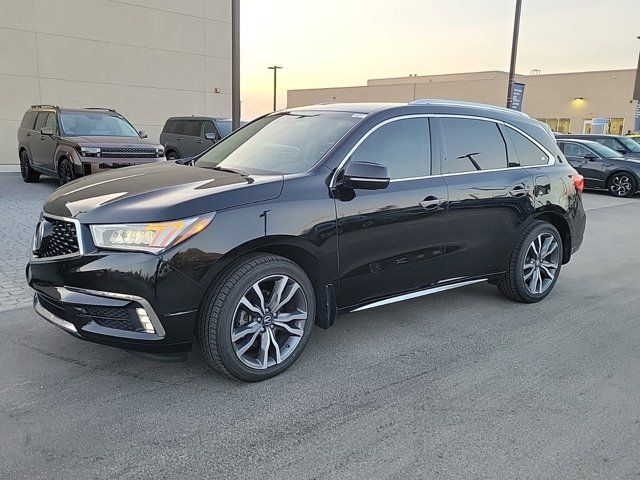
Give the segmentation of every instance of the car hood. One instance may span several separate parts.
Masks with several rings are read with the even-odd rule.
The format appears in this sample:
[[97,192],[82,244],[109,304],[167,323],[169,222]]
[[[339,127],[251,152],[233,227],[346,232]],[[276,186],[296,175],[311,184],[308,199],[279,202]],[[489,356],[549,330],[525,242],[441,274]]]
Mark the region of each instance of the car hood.
[[131,167],[88,176],[62,186],[51,195],[44,207],[44,212],[53,215],[75,218],[86,224],[154,222],[185,218],[236,206],[277,198],[282,191],[283,175],[244,175],[237,173],[180,165],[173,162],[162,162]]
[[70,137],[64,137],[68,140],[79,144],[79,145],[100,147],[101,146],[112,146],[116,144],[119,146],[126,147],[147,146],[149,145],[154,146],[158,144],[152,140],[147,138],[144,139],[139,137],[121,136],[74,136]]

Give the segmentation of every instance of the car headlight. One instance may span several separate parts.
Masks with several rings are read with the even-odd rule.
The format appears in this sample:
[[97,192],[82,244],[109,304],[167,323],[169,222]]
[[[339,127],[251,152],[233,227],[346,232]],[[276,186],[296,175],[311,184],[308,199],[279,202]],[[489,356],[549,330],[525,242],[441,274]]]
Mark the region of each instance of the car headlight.
[[165,154],[164,148],[162,147],[157,147],[156,149],[156,153],[158,157],[163,157]]
[[98,147],[89,147],[81,146],[80,148],[80,152],[82,156],[89,157],[99,157],[102,150]]
[[216,213],[202,216],[166,222],[139,224],[90,225],[90,227],[94,243],[98,248],[120,250],[131,250],[158,253],[182,242],[206,228],[213,219]]

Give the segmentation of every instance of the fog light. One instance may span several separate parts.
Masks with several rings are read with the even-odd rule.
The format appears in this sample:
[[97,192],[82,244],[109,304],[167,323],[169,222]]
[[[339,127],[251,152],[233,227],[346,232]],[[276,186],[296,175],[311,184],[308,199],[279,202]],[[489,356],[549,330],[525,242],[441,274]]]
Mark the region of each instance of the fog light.
[[146,311],[142,308],[136,308],[135,311],[142,325],[143,329],[146,333],[155,333],[155,330],[151,321]]

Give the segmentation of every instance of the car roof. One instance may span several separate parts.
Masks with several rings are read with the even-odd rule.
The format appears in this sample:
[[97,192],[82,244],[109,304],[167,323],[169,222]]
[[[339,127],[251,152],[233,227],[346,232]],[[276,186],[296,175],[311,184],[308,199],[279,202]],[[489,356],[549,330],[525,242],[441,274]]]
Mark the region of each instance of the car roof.
[[179,116],[169,117],[166,121],[173,120],[205,120],[226,121],[231,121],[231,119],[211,116],[195,116],[191,115],[193,116]]
[[74,108],[61,107],[54,105],[32,105],[29,110],[34,111],[51,111],[53,110],[61,112],[84,113],[91,112],[95,112],[99,113],[121,115],[114,109],[103,107],[96,107]]
[[585,139],[581,138],[565,137],[559,137],[558,136],[557,141],[562,141],[566,142],[569,141],[581,144],[587,145],[587,146],[595,144],[599,146],[602,146],[599,143],[592,140]]
[[584,139],[593,138],[619,138],[624,137],[623,135],[607,134],[557,134],[556,136],[559,138],[580,138]]

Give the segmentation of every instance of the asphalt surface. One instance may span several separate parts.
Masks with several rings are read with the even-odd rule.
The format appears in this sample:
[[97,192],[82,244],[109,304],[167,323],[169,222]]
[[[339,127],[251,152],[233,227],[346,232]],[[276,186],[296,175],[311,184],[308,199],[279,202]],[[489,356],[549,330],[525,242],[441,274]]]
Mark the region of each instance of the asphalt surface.
[[602,194],[587,194],[588,222],[584,246],[564,268],[554,292],[540,304],[522,305],[505,300],[491,285],[482,284],[342,317],[329,331],[316,329],[304,354],[290,370],[272,380],[254,385],[228,381],[209,369],[196,347],[186,363],[156,363],[115,349],[79,341],[37,317],[28,307],[0,313],[0,479],[172,478],[300,478],[579,479],[640,478],[640,336],[639,199],[617,200]]

